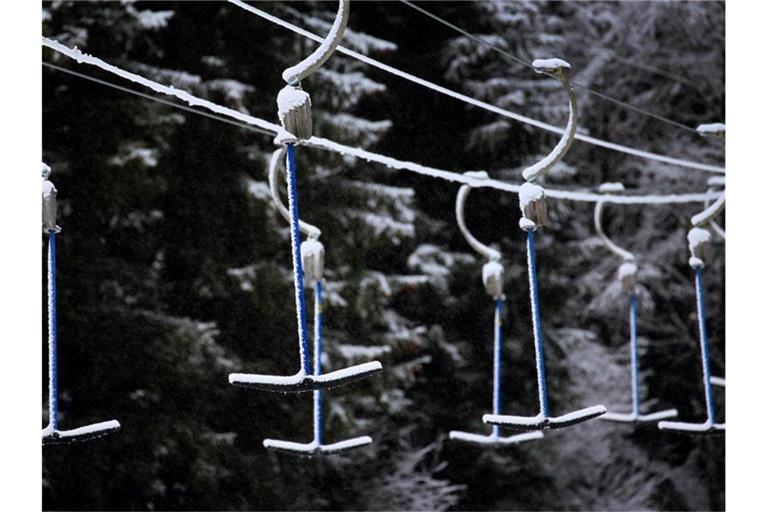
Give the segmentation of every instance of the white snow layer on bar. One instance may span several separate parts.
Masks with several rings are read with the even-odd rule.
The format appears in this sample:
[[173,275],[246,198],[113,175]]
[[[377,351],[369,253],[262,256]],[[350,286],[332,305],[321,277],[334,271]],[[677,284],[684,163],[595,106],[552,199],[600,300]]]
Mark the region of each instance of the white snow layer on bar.
[[265,439],[262,444],[267,448],[305,453],[309,454],[318,452],[325,453],[331,453],[341,451],[372,443],[372,439],[368,436],[361,436],[354,438],[327,445],[322,445],[314,441],[307,443],[301,443],[271,439]]
[[541,414],[534,416],[518,416],[504,415],[484,414],[482,418],[483,423],[502,424],[511,424],[523,426],[536,426],[542,424],[546,418]]
[[700,124],[696,129],[699,133],[704,134],[709,134],[723,132],[725,131],[725,124],[721,123],[713,123],[709,124]]
[[330,453],[349,449],[372,443],[372,438],[368,436],[360,436],[328,445],[320,445],[321,452]]
[[700,244],[709,242],[711,239],[711,235],[709,231],[701,228],[695,227],[690,230],[687,235],[689,250],[693,253]]
[[[194,96],[182,90],[160,84],[116,67],[97,58],[82,53],[76,49],[71,49],[53,40],[43,37],[41,44],[81,63],[88,64],[149,88],[154,91],[176,97],[194,106],[198,106],[289,138],[293,137],[278,125],[250,115],[245,114]],[[338,143],[331,140],[313,136],[305,145],[359,158],[369,162],[375,162],[392,169],[402,170],[479,188],[486,187],[508,192],[519,193],[520,185],[489,179],[481,179],[394,158]],[[719,199],[721,192],[635,196],[603,195],[587,192],[547,189],[548,197],[585,202],[593,202],[601,201],[617,204],[664,204],[697,203]]]
[[541,69],[557,69],[562,68],[569,69],[571,68],[570,64],[566,61],[558,58],[550,58],[548,59],[537,59],[532,62],[532,66],[538,70]]
[[678,412],[676,409],[668,409],[643,415],[639,415],[638,418],[639,421],[649,422],[656,421],[663,419],[677,416]]
[[287,113],[300,107],[307,103],[311,103],[309,94],[301,89],[288,85],[281,89],[277,96],[278,116],[282,124]]
[[710,383],[713,385],[724,387],[726,386],[726,379],[722,377],[719,377],[713,376],[711,377],[710,378]]
[[659,429],[666,430],[672,430],[699,433],[704,433],[713,430],[725,430],[725,424],[717,424],[709,422],[709,421],[701,423],[674,422],[668,421],[663,421],[658,423]]
[[507,444],[515,444],[532,440],[543,438],[543,433],[539,431],[532,432],[509,436],[505,436],[484,435],[460,431],[449,431],[449,439],[450,439],[486,445]]
[[568,423],[585,417],[604,414],[607,410],[602,404],[579,410],[556,417],[551,417],[550,420],[553,423]]
[[313,453],[318,450],[319,444],[315,441],[308,443],[302,443],[278,440],[274,439],[266,439],[262,442],[264,447],[298,452]]
[[618,277],[620,281],[627,277],[636,275],[637,271],[637,267],[634,263],[626,262],[621,265],[618,270]]
[[[336,47],[337,52],[345,54],[362,62],[404,79],[428,88],[440,93],[502,116],[548,131],[562,135],[564,130],[556,126],[515,113],[465,95],[415,76],[354,51],[341,46]],[[725,173],[724,167],[720,166],[705,164],[640,150],[578,133],[574,137],[583,142],[642,158],[661,162],[682,167],[717,173]],[[239,0],[228,0],[232,3],[243,9],[306,38],[322,43],[323,38],[252,6],[245,4]]]
[[354,366],[324,374],[318,375],[314,377],[314,380],[319,383],[325,383],[348,378],[361,374],[375,372],[382,369],[381,363],[377,361],[366,363]]
[[623,184],[619,182],[609,182],[601,184],[598,188],[598,193],[617,193],[625,191],[625,188]]
[[120,429],[120,423],[116,420],[110,420],[70,430],[50,430],[47,428],[43,431],[43,435],[45,435],[47,430],[49,435],[55,431],[58,435],[58,439],[65,439],[83,436],[105,431],[110,431]]
[[306,374],[302,371],[290,376],[264,375],[255,374],[233,373],[229,375],[228,379],[230,384],[239,383],[264,384],[269,384],[285,386],[293,386],[302,383],[306,377]]

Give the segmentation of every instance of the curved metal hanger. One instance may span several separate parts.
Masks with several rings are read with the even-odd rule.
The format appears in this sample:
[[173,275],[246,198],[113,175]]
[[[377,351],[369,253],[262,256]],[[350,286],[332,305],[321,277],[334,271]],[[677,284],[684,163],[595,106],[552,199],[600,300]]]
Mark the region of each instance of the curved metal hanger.
[[324,64],[333,53],[343,37],[347,25],[350,8],[350,0],[339,0],[339,7],[333,24],[325,39],[315,51],[297,64],[285,69],[282,74],[283,80],[290,85],[298,85],[302,79],[306,78]]
[[[281,169],[279,165],[281,162],[285,162],[286,146],[282,146],[273,152],[269,164],[268,179],[273,203],[282,216],[290,223],[290,214],[288,209],[282,201],[280,194],[280,189],[278,177]],[[315,226],[299,219],[299,225],[300,231],[306,235],[311,240],[317,240],[321,234],[321,230]],[[281,171],[285,172],[284,167]]]
[[[713,177],[708,180],[709,187],[707,190],[707,194],[714,192],[718,186],[725,186],[725,182],[724,177]],[[726,233],[722,226],[715,221],[716,220],[711,220],[709,223],[710,228],[719,236],[724,240],[726,239]],[[705,208],[710,206],[710,201],[709,199],[705,201]]]
[[[634,254],[627,250],[619,246],[610,239],[605,232],[603,227],[602,220],[605,203],[603,200],[598,200],[595,207],[594,214],[594,224],[597,233],[609,250],[621,258],[625,262],[634,262],[635,258]],[[625,189],[622,183],[602,183],[598,189],[599,193],[611,193],[615,194],[622,193]]]
[[[695,227],[700,227],[704,224],[713,222],[714,218],[721,213],[725,206],[725,193],[723,193],[713,204],[709,205],[701,212],[691,217],[691,224]],[[714,136],[724,141],[725,139],[725,124],[719,123],[702,124],[697,127],[697,131],[703,136]],[[707,184],[713,184],[712,179]],[[720,180],[716,180],[714,183],[720,182]],[[721,185],[725,185],[723,180]],[[720,235],[724,237],[724,232]]]
[[541,160],[523,171],[523,178],[529,182],[533,182],[551,170],[563,157],[569,149],[575,137],[577,118],[577,105],[575,95],[569,81],[568,74],[571,65],[562,59],[538,59],[533,61],[532,65],[536,72],[555,76],[560,80],[568,96],[569,102],[569,118],[562,137],[550,153]]
[[[456,200],[455,208],[457,223],[462,234],[472,248],[490,261],[497,262],[501,259],[501,253],[498,251],[486,245],[481,242],[471,234],[467,227],[465,219],[465,206],[466,200],[470,191],[473,187],[469,184],[465,184],[460,187]],[[488,179],[489,177],[486,171],[464,172],[465,175],[480,179]]]

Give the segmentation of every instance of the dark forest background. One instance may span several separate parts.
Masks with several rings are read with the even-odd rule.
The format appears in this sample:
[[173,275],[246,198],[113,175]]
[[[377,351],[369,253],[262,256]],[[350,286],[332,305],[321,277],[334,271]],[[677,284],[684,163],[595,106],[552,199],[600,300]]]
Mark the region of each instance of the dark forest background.
[[[62,429],[116,417],[123,430],[90,443],[44,448],[42,486],[45,509],[124,510],[370,509],[377,510],[581,509],[586,510],[708,510],[724,508],[724,439],[692,438],[595,420],[520,446],[489,450],[448,442],[448,430],[488,431],[479,418],[491,408],[492,303],[479,282],[482,263],[456,229],[453,208],[458,186],[311,149],[297,151],[302,217],[322,228],[327,254],[327,363],[332,369],[377,358],[385,365],[382,374],[328,393],[326,438],[330,442],[365,433],[375,439],[371,446],[340,457],[301,459],[263,449],[264,437],[305,441],[311,438],[311,396],[241,390],[226,383],[230,371],[292,374],[297,360],[287,224],[271,205],[266,182],[266,161],[274,147],[271,138],[135,97],[60,72],[43,69],[43,152],[60,195],[59,310]],[[426,8],[526,59],[560,57],[570,61],[576,81],[689,126],[724,119],[724,3],[715,2],[421,2]],[[158,81],[275,122],[281,70],[315,49],[312,43],[225,2],[78,2],[43,2],[43,34]],[[303,85],[311,94],[317,135],[451,171],[486,170],[496,178],[520,183],[520,170],[548,152],[557,136],[475,109],[337,54]],[[616,411],[630,410],[627,303],[614,274],[620,262],[603,248],[592,228],[592,204],[550,200],[551,222],[539,235],[542,304],[553,413],[601,403]],[[684,420],[704,417],[692,278],[685,239],[689,219],[702,205],[610,206],[605,213],[608,234],[639,257],[643,409],[676,407]],[[497,105],[564,126],[568,103],[558,83],[514,64],[398,2],[353,2],[345,45],[417,75]],[[516,196],[486,189],[472,192],[467,221],[476,236],[502,250],[506,272],[504,412],[531,415],[537,407],[524,248]],[[706,187],[706,173],[638,159],[578,142],[545,182],[553,188],[593,190],[603,181],[622,181],[628,189],[649,193],[700,191]],[[723,162],[722,146],[578,91],[582,132],[639,148],[704,162]],[[714,375],[724,375],[724,245],[715,245],[707,272],[708,312]],[[323,35],[335,15],[335,2],[258,2],[260,8]],[[118,79],[42,49],[43,60],[125,85]],[[41,397],[42,425],[47,423],[46,396]],[[716,388],[720,415],[724,418],[723,393]]]

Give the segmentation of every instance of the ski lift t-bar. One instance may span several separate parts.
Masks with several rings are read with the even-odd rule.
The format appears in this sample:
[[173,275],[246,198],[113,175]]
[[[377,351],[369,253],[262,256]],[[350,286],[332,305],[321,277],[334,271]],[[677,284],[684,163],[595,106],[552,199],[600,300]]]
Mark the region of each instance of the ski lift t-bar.
[[562,137],[556,146],[545,158],[523,171],[523,177],[527,182],[520,188],[519,197],[522,216],[519,222],[520,228],[527,234],[527,255],[534,344],[536,356],[537,384],[539,399],[539,413],[535,416],[514,416],[494,414],[483,415],[483,422],[517,430],[539,430],[565,428],[597,417],[606,413],[606,408],[602,405],[597,405],[556,417],[552,417],[549,413],[547,385],[544,358],[535,246],[535,231],[546,224],[546,200],[544,189],[534,182],[554,167],[563,157],[570,147],[575,135],[577,119],[577,111],[576,98],[570,85],[568,75],[570,64],[560,59],[535,60],[532,64],[536,71],[553,75],[560,80],[569,97],[569,116],[567,125]]
[[299,246],[300,234],[298,195],[296,180],[295,146],[312,137],[311,103],[309,94],[302,90],[299,81],[305,78],[330,57],[343,34],[348,16],[349,0],[340,0],[337,15],[331,31],[318,49],[296,66],[287,69],[282,75],[289,84],[280,91],[277,98],[279,119],[284,130],[275,137],[275,143],[286,146],[287,160],[288,206],[290,225],[294,288],[299,342],[300,368],[296,374],[289,376],[250,374],[230,374],[229,383],[239,386],[281,392],[302,392],[329,388],[357,380],[380,371],[382,367],[378,360],[325,374],[314,375],[310,359],[304,288],[304,270]]
[[[691,222],[693,226],[687,235],[690,253],[689,264],[694,271],[698,323],[705,403],[707,415],[705,421],[700,423],[661,421],[657,426],[661,429],[689,434],[708,435],[724,435],[726,428],[725,423],[717,423],[715,406],[712,387],[712,378],[710,368],[708,332],[706,324],[705,293],[703,278],[705,265],[709,255],[709,246],[711,239],[711,234],[700,226],[712,220],[724,206],[725,194],[713,204],[700,213],[692,217]],[[719,123],[710,125],[700,125],[697,130],[704,135],[712,134],[724,140],[725,136],[725,125]]]
[[[304,272],[304,284],[314,288],[314,317],[313,376],[321,376],[323,348],[323,279],[325,250],[319,239],[321,233],[320,229],[299,219],[299,229],[309,238],[300,245],[301,260]],[[267,448],[292,454],[307,456],[337,453],[372,443],[370,436],[362,436],[330,444],[323,444],[323,390],[317,388],[313,393],[313,425],[314,439],[308,443],[301,443],[272,439],[265,439],[262,444]],[[285,156],[286,150],[284,145],[274,152],[270,161],[268,179],[274,205],[281,214],[290,222],[290,211],[281,201],[279,186],[279,164]]]
[[70,430],[59,430],[58,425],[58,394],[57,319],[57,290],[56,281],[57,277],[56,260],[56,238],[61,229],[57,224],[57,202],[56,198],[57,190],[49,178],[51,170],[47,164],[42,163],[42,211],[44,230],[48,235],[48,316],[49,366],[49,424],[42,432],[42,445],[63,444],[85,441],[104,436],[120,428],[119,422],[115,420],[106,421]]
[[[495,301],[494,327],[493,390],[493,414],[500,414],[501,405],[502,333],[502,315],[505,299],[503,291],[503,268],[499,261],[502,257],[499,252],[484,244],[472,235],[466,226],[465,215],[465,204],[472,185],[463,185],[459,190],[456,201],[456,215],[457,223],[461,232],[471,247],[488,260],[483,267],[482,274],[482,280],[487,292]],[[449,438],[457,441],[488,446],[493,445],[510,445],[543,437],[542,433],[538,431],[525,433],[509,436],[501,436],[499,432],[499,426],[493,425],[491,434],[482,434],[460,431],[449,431]],[[464,174],[480,179],[487,179],[489,175],[485,172],[468,172]]]
[[[623,260],[618,270],[618,278],[624,289],[629,295],[629,304],[631,372],[631,383],[632,413],[617,413],[607,412],[598,419],[625,423],[640,423],[655,422],[660,420],[677,416],[677,409],[671,409],[654,412],[647,414],[640,414],[640,389],[639,356],[637,336],[637,307],[638,299],[636,291],[637,277],[637,268],[634,254],[620,247],[609,238],[605,232],[602,222],[605,202],[599,201],[595,205],[594,218],[595,230],[603,241],[608,249]],[[625,190],[622,183],[604,183],[597,189],[601,193],[608,193],[619,194]]]

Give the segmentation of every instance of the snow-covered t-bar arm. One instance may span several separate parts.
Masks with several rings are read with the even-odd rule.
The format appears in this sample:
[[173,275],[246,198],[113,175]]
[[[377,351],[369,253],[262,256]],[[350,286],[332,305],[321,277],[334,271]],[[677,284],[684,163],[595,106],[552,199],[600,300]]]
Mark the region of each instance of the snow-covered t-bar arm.
[[[193,106],[202,107],[213,112],[235,119],[249,126],[254,126],[270,132],[290,136],[279,125],[217,104],[197,97],[183,90],[160,84],[141,76],[119,68],[100,59],[63,45],[52,39],[43,37],[42,44],[80,63],[96,67],[130,81],[149,88],[156,92],[176,97]],[[391,157],[341,144],[328,139],[313,136],[303,145],[314,147],[380,164],[392,169],[400,170],[462,184],[467,184],[477,188],[491,188],[507,192],[516,193],[520,192],[520,185],[489,179],[482,179],[458,173],[431,167],[412,162],[399,160]],[[547,189],[547,196],[553,198],[593,203],[599,201],[618,204],[667,204],[702,203],[707,200],[716,201],[723,193],[719,192],[655,195],[616,195],[552,189]]]
[[[339,45],[336,51],[349,56],[359,61],[439,93],[493,113],[554,133],[561,135],[566,131],[561,128],[493,105],[452,90],[398,69]],[[714,173],[725,173],[725,169],[721,166],[711,165],[672,157],[638,149],[589,136],[576,132],[575,139],[586,143],[645,159],[652,160],[672,165]],[[227,0],[231,3],[268,21],[291,31],[315,42],[322,43],[324,38],[299,27],[239,0]]]

